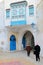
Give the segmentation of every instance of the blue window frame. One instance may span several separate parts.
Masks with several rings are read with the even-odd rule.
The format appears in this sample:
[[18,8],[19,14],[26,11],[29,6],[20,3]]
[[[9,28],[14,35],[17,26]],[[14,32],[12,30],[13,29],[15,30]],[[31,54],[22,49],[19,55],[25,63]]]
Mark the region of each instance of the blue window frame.
[[16,16],[17,16],[17,8],[13,7],[11,9],[11,16],[12,18]]
[[25,16],[26,10],[26,6],[22,5],[18,6],[20,5],[11,7],[11,18],[18,18],[16,17],[22,18],[20,17]]
[[9,18],[10,16],[10,9],[6,9],[6,18]]
[[19,11],[19,15],[25,15],[25,11],[26,13],[25,8],[26,7],[21,6],[23,7],[20,7]]
[[29,15],[34,15],[34,7],[35,6],[31,5],[29,7]]

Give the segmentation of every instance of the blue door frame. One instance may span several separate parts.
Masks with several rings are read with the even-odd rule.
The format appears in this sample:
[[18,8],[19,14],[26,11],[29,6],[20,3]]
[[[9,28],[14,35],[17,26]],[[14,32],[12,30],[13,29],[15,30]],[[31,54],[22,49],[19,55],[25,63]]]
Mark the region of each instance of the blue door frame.
[[16,50],[16,39],[14,35],[11,35],[10,40],[10,51]]
[[23,48],[26,48],[26,40],[25,35],[22,40]]

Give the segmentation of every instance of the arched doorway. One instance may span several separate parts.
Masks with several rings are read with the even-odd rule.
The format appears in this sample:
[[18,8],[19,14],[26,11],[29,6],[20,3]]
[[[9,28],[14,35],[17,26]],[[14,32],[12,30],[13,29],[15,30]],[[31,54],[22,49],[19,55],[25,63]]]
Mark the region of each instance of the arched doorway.
[[23,36],[22,41],[23,49],[25,49],[27,45],[31,46],[33,50],[35,44],[34,43],[34,38],[33,34],[29,31],[26,31],[24,35]]
[[14,35],[11,35],[10,38],[10,51],[16,50],[16,39]]

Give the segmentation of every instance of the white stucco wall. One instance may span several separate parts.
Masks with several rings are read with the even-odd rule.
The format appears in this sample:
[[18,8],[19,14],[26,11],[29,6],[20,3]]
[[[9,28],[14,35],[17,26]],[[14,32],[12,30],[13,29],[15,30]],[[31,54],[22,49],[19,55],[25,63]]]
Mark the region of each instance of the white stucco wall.
[[41,49],[41,54],[43,57],[43,0],[41,0],[41,1],[37,6],[37,12],[36,10],[37,14],[37,24],[39,32],[37,36],[37,43],[40,45]]
[[41,32],[43,32],[43,28],[42,30],[43,26],[43,0],[42,0],[38,6],[37,7],[37,11],[36,9],[37,15],[37,19],[38,27]]
[[2,2],[0,2],[0,29],[3,29],[4,27],[4,23],[5,25],[4,20],[4,5],[3,7],[4,3]]
[[37,40],[36,44],[39,44],[41,49],[41,53],[40,53],[42,57],[43,55],[43,31],[42,33],[38,33],[37,38]]
[[6,47],[6,42],[5,44],[6,40],[5,41],[6,36],[4,30],[5,26],[4,15],[4,3],[2,2],[0,2],[0,50],[3,51],[1,50],[5,51]]
[[0,48],[2,52],[3,50],[3,52],[7,50],[7,37],[5,29],[4,31],[3,29],[0,33]]

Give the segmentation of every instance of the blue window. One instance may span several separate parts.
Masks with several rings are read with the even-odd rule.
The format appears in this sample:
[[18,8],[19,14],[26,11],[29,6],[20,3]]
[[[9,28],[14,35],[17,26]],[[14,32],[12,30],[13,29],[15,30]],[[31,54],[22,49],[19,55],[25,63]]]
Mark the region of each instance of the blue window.
[[34,15],[34,7],[35,6],[31,5],[29,7],[29,15]]
[[19,10],[19,15],[25,15],[25,7],[22,6]]
[[26,7],[22,5],[18,6],[20,5],[16,6],[12,6],[11,9],[11,17],[14,18],[20,18],[24,16],[25,16],[26,8]]
[[6,9],[6,18],[9,18],[10,16],[10,9]]

